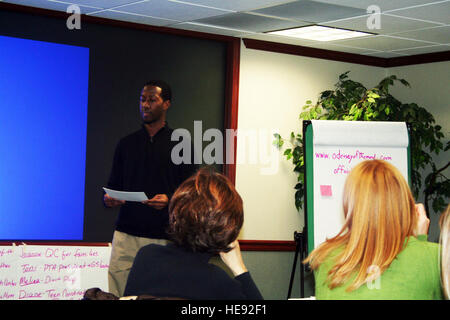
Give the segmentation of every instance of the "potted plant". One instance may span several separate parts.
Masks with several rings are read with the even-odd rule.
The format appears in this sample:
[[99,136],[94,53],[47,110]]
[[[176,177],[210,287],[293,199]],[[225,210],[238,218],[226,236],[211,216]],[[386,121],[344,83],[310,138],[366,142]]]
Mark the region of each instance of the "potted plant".
[[[389,88],[399,81],[403,85],[410,86],[406,80],[398,78],[394,75],[385,78],[374,88],[368,89],[358,82],[349,79],[348,71],[340,75],[334,89],[321,92],[318,101],[314,104],[308,99],[299,116],[300,120],[335,120],[358,121],[401,121],[409,123],[411,127],[410,135],[411,139],[412,177],[412,187],[413,195],[417,198],[422,187],[422,172],[431,171],[424,178],[424,204],[429,215],[430,203],[434,211],[440,213],[445,207],[450,194],[450,181],[443,173],[450,165],[450,161],[439,169],[431,156],[450,150],[450,140],[445,145],[442,141],[444,136],[439,125],[435,124],[435,120],[432,114],[415,103],[402,103],[389,93]],[[275,139],[274,143],[281,151],[285,145],[284,152],[287,160],[291,160],[298,179],[295,189],[295,204],[298,210],[303,206],[305,188],[304,181],[304,171],[303,144],[302,134],[291,132],[289,139],[283,139],[278,133],[274,135]]]

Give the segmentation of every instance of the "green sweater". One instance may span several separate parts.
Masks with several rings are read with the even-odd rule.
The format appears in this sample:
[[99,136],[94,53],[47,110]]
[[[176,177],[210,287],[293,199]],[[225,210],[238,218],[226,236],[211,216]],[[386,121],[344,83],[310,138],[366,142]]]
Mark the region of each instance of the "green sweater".
[[330,290],[326,281],[328,273],[334,264],[336,256],[342,252],[343,248],[337,249],[330,254],[315,272],[316,289],[315,294],[318,300],[404,300],[426,300],[443,299],[443,295],[440,280],[439,253],[439,244],[428,242],[426,235],[421,235],[416,238],[410,237],[407,245],[398,255],[378,279],[370,283],[364,284],[354,291],[346,292],[346,288],[352,283],[356,276],[356,274],[345,284]]

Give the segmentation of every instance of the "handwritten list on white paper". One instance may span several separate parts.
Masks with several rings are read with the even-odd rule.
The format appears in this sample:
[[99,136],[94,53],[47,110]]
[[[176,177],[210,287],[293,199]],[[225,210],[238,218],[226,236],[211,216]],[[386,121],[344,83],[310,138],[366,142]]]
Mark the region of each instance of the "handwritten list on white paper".
[[78,300],[82,298],[86,289],[97,287],[108,292],[107,270],[108,271],[111,248],[107,246],[57,246],[35,245],[19,245],[17,246],[0,246],[0,300]]

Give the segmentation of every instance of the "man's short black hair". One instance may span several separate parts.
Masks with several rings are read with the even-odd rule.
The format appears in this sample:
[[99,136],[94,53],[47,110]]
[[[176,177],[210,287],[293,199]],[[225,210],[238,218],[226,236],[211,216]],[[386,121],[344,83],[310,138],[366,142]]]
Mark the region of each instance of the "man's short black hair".
[[161,88],[161,96],[163,100],[164,101],[171,100],[172,96],[171,89],[170,85],[165,82],[161,80],[152,80],[145,83],[144,87],[147,86],[153,86]]

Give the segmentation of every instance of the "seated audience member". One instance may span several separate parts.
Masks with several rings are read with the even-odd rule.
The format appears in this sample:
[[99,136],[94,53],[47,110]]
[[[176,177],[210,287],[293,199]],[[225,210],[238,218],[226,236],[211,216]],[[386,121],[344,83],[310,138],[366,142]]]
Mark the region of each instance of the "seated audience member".
[[[180,185],[172,197],[169,206],[169,237],[173,242],[166,246],[151,244],[140,249],[135,259],[127,281],[124,296],[131,296],[147,294],[156,296],[175,297],[190,299],[212,299],[216,300],[239,299],[248,299],[252,300],[263,299],[251,276],[243,262],[237,237],[243,224],[243,204],[241,198],[229,180],[224,176],[204,167]],[[219,254],[224,263],[229,267],[234,276],[232,279],[221,267],[207,263],[214,254]]]
[[82,299],[83,300],[119,300],[119,297],[111,293],[103,291],[99,288],[95,287],[86,290]]
[[446,209],[444,213],[442,213],[439,222],[441,232],[440,235],[441,257],[440,255],[441,261],[440,265],[441,267],[441,277],[443,290],[445,298],[448,300],[450,299],[450,203]]
[[175,297],[156,297],[151,295],[129,296],[120,297],[120,298],[113,294],[108,292],[103,291],[99,288],[95,287],[86,290],[82,299],[83,300],[182,300],[182,299]]
[[439,248],[438,244],[427,241],[429,222],[422,204],[416,205],[408,185],[401,173],[393,165],[381,160],[367,160],[355,166],[349,174],[344,187],[343,202],[343,209],[346,220],[343,227],[335,237],[328,239],[311,253],[304,262],[309,263],[314,272],[316,283],[316,299],[384,299],[401,299],[405,300],[416,299],[443,299],[440,281]]

